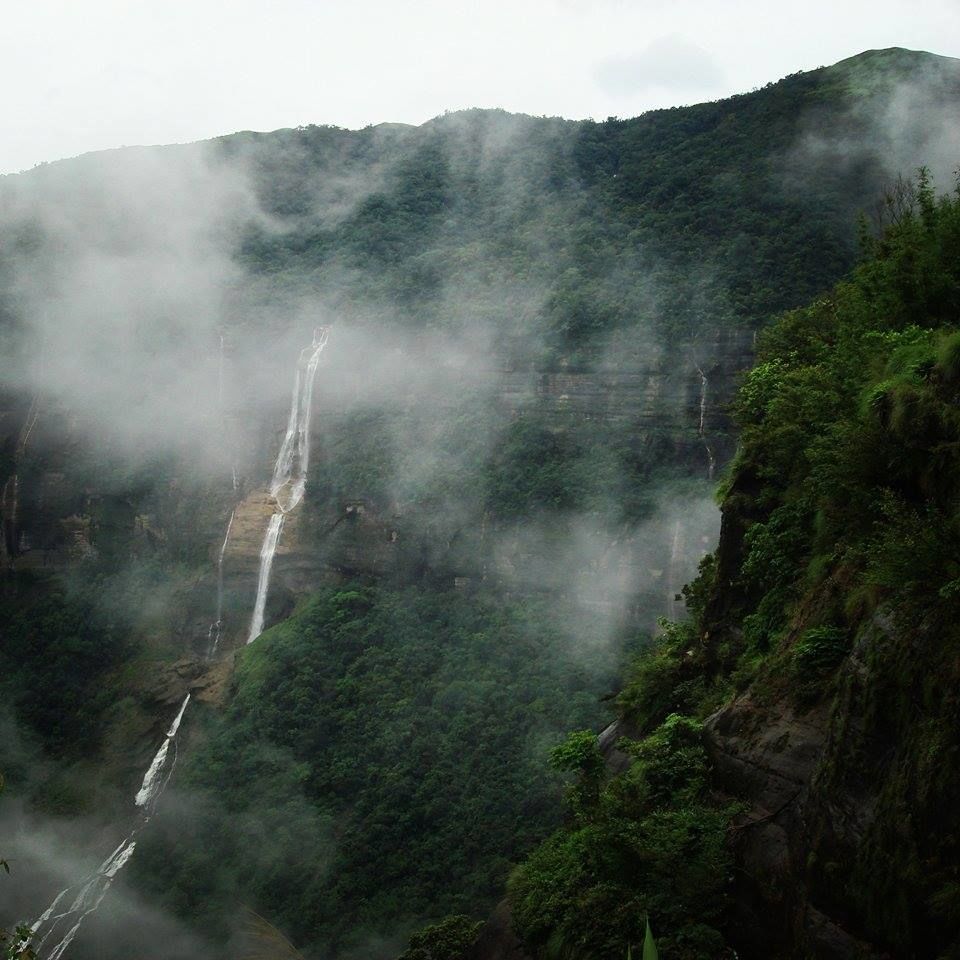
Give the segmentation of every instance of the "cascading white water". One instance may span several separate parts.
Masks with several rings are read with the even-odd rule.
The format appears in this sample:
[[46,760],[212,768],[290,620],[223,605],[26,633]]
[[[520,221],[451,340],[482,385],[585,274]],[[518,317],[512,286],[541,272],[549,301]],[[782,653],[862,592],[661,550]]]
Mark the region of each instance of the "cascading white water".
[[[68,908],[57,913],[58,906],[75,886],[70,886],[59,892],[44,912],[29,926],[33,935],[30,946],[38,957],[47,941],[65,926],[67,930],[46,956],[46,960],[60,960],[74,939],[84,919],[98,908],[116,876],[134,853],[138,833],[149,822],[161,794],[172,776],[176,755],[177,736],[191,697],[188,692],[146,772],[134,801],[141,812],[131,831],[104,862],[79,885],[79,889]],[[279,509],[271,518],[261,551],[260,574],[250,640],[255,639],[262,628],[270,571],[285,517],[303,498],[309,461],[309,428],[314,376],[329,335],[324,327],[315,332],[311,346],[302,351],[298,360],[291,412],[286,435],[274,469],[270,491]],[[236,511],[230,517],[218,558],[217,587],[217,617],[208,634],[212,642],[207,657],[214,654],[221,636],[223,592],[222,570],[225,553]],[[171,749],[175,752],[173,760],[168,759]],[[234,471],[233,485],[236,491],[237,481]]]
[[60,892],[40,917],[30,925],[33,936],[31,946],[38,958],[45,943],[63,923],[71,923],[66,932],[50,951],[46,960],[59,960],[73,941],[85,917],[97,910],[116,876],[132,856],[136,846],[136,836],[151,817],[157,801],[172,773],[172,764],[168,765],[167,760],[171,744],[175,748],[178,731],[191,697],[188,693],[182,703],[147,771],[135,799],[135,805],[143,811],[135,826],[110,855],[83,883],[68,908],[59,913],[55,912],[58,905],[72,888],[68,887]]
[[707,405],[707,389],[708,381],[701,367],[697,366],[697,370],[701,380],[701,385],[699,411],[698,436],[703,437],[706,411]]
[[255,604],[247,644],[251,642],[259,636],[263,629],[266,602],[270,575],[273,561],[279,541],[285,513],[277,512],[271,516],[260,554],[260,567]]
[[670,558],[667,574],[667,616],[674,616],[676,608],[677,585],[678,581],[677,574],[683,558],[683,523],[678,519],[674,524]]
[[142,808],[142,814],[130,832],[103,863],[85,880],[68,908],[58,913],[55,908],[73,887],[62,890],[38,919],[31,924],[32,940],[30,945],[38,958],[46,942],[63,925],[70,924],[66,932],[47,955],[47,960],[59,960],[73,941],[84,919],[96,910],[106,895],[115,877],[132,856],[136,846],[136,836],[151,817],[157,800],[172,774],[172,765],[166,765],[171,744],[176,745],[176,737],[190,698],[189,692],[181,705],[145,775],[140,789],[135,798],[135,806]]
[[[74,939],[85,917],[96,911],[116,876],[134,853],[137,835],[150,819],[160,796],[172,776],[175,759],[169,761],[170,749],[176,750],[177,736],[191,697],[189,692],[182,702],[159,748],[153,757],[134,800],[141,813],[130,833],[113,852],[81,885],[69,908],[57,913],[56,908],[73,887],[62,890],[38,919],[29,925],[34,936],[31,945],[37,956],[41,956],[41,948],[62,923],[74,922],[47,955],[47,960],[59,960]],[[232,511],[218,558],[217,621],[210,627],[214,645],[207,653],[208,658],[214,653],[220,638],[222,622],[222,565],[234,517]]]
[[277,501],[278,506],[283,513],[288,513],[298,505],[304,495],[309,463],[309,433],[313,386],[321,355],[328,339],[327,328],[320,328],[315,332],[312,344],[301,352],[296,368],[290,414],[284,439],[277,457],[271,482],[270,493]]
[[290,411],[285,435],[276,460],[269,491],[276,503],[277,509],[270,519],[261,548],[257,592],[247,643],[253,642],[262,632],[271,570],[283,527],[284,517],[300,503],[305,493],[309,463],[310,439],[310,419],[314,381],[321,355],[328,339],[327,328],[319,328],[315,331],[312,344],[301,352],[296,366]]
[[61,920],[75,920],[60,941],[53,947],[48,956],[48,960],[59,960],[73,941],[85,917],[96,910],[106,895],[115,877],[133,854],[136,844],[135,831],[124,840],[83,885],[68,910],[58,914],[53,913],[56,906],[69,889],[62,891],[47,910],[31,928],[35,935],[44,922],[50,922],[50,928],[40,941],[31,944],[38,957],[44,944]]
[[171,742],[176,736],[184,713],[192,695],[188,693],[183,701],[179,711],[174,720],[144,777],[141,787],[135,798],[135,804],[142,807],[146,807],[155,801],[162,786],[160,776],[164,768],[167,755]]

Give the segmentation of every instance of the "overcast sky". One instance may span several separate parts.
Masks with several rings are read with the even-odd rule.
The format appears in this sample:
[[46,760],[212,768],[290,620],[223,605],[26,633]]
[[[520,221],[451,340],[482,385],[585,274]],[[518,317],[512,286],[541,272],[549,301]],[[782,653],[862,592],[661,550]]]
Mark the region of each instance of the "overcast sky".
[[422,122],[446,110],[480,106],[575,118],[635,115],[651,107],[690,103],[745,91],[799,70],[828,64],[868,48],[903,46],[960,58],[960,0],[608,0],[351,0],[6,0],[0,31],[0,79],[3,91],[0,172],[19,171],[40,162],[121,145],[191,141],[243,129],[265,130],[311,123],[358,127],[383,121]]

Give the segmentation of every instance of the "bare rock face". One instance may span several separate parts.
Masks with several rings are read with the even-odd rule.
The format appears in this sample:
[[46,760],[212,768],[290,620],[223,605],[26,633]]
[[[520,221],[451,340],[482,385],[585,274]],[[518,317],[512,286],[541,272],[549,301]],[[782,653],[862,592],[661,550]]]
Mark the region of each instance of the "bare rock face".
[[758,956],[789,956],[789,945],[794,941],[798,902],[804,899],[802,880],[805,858],[804,808],[812,778],[827,738],[828,709],[825,704],[801,716],[787,703],[759,704],[748,692],[714,714],[705,725],[705,743],[719,784],[733,796],[744,801],[748,808],[734,825],[732,843],[737,866],[735,940]]
[[615,776],[627,770],[632,762],[631,757],[618,747],[618,742],[621,738],[636,739],[636,732],[630,729],[626,721],[622,718],[617,718],[606,727],[598,736],[597,745],[604,759],[608,773]]
[[[913,764],[902,734],[873,723],[866,705],[882,683],[877,665],[894,656],[892,648],[904,640],[884,616],[877,614],[864,626],[839,675],[837,698],[828,697],[805,712],[783,696],[764,699],[748,691],[710,717],[705,725],[705,742],[720,788],[747,806],[733,826],[731,840],[735,859],[734,910],[730,934],[744,958],[878,960],[892,956],[872,942],[871,932],[884,930],[871,909],[883,882],[864,873],[864,865],[890,842],[880,813],[888,780],[900,764]],[[916,850],[926,842],[908,818],[898,828]]]
[[789,704],[760,705],[748,692],[712,716],[705,725],[708,750],[720,781],[735,785],[737,794],[750,801],[756,814],[769,821],[798,799],[811,778],[822,752],[827,730],[828,706],[824,704],[800,716]]
[[143,681],[139,693],[142,700],[147,703],[171,706],[179,704],[188,692],[199,702],[219,704],[224,696],[232,668],[230,660],[208,661],[191,655],[152,671]]

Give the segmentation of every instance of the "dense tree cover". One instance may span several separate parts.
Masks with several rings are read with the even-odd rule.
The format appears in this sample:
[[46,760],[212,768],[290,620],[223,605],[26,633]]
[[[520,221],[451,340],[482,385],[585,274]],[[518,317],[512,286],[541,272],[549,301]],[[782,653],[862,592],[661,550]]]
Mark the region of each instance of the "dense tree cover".
[[[253,231],[244,246],[244,262],[265,275],[339,287],[345,305],[367,302],[401,309],[412,325],[454,328],[461,323],[493,323],[509,356],[550,363],[562,355],[585,363],[615,330],[655,329],[668,338],[737,323],[760,324],[773,314],[809,301],[854,264],[854,216],[871,204],[888,171],[877,138],[885,135],[876,122],[896,80],[921,77],[933,104],[955,97],[960,79],[927,55],[900,51],[878,51],[839,65],[794,75],[756,91],[712,103],[650,112],[630,120],[572,122],[476,110],[441,116],[419,128],[377,127],[357,132],[310,127],[269,136],[240,135],[220,141],[224,155],[252,160],[268,196],[317,197],[348,157],[366,188],[338,220],[317,221],[301,203],[281,204],[288,230],[279,235]],[[546,291],[539,306],[515,294],[532,283]],[[451,310],[449,290],[458,290],[457,309]]]
[[399,591],[356,585],[324,590],[291,618],[267,632],[239,657],[234,693],[222,717],[209,717],[206,742],[189,756],[178,780],[181,799],[168,793],[130,868],[142,884],[174,909],[218,934],[242,901],[273,920],[299,944],[316,949],[390,955],[391,945],[376,947],[377,939],[419,922],[457,912],[474,914],[492,905],[512,862],[543,836],[559,815],[557,779],[548,775],[546,754],[565,727],[597,724],[603,713],[596,697],[617,667],[565,631],[562,605],[533,601],[508,603],[457,592],[409,588]]
[[472,945],[482,924],[464,915],[453,915],[437,923],[429,925],[411,936],[408,948],[397,960],[461,960]]
[[[960,427],[955,410],[955,324],[960,311],[960,198],[937,197],[923,170],[893,226],[878,238],[867,238],[867,256],[849,280],[809,308],[788,314],[762,338],[758,364],[745,379],[735,410],[743,437],[729,486],[728,509],[735,509],[741,488],[749,483],[753,521],[746,532],[740,588],[757,607],[745,623],[745,638],[758,653],[771,650],[797,601],[814,584],[842,571],[849,581],[846,611],[837,629],[895,594],[902,603],[912,596],[924,605],[950,603],[959,571],[955,559],[956,456]],[[829,631],[817,634],[816,644],[822,647],[839,642]]]
[[[0,646],[0,703],[12,713],[25,732],[37,739],[51,755],[66,756],[79,745],[95,743],[101,718],[116,692],[103,684],[104,677],[130,653],[122,624],[105,617],[103,607],[97,603],[97,582],[69,589],[51,584],[48,579],[24,573],[7,577],[0,593],[0,620],[3,624],[3,642]],[[19,772],[11,769],[9,756],[4,760],[8,774]]]
[[641,735],[635,739],[621,737],[617,746],[631,759],[626,773],[610,776],[591,731],[577,732],[551,754],[554,766],[577,773],[577,780],[568,792],[569,820],[515,871],[508,886],[516,931],[533,957],[619,958],[642,941],[648,918],[661,934],[657,941],[664,957],[685,960],[716,960],[730,955],[722,932],[731,868],[726,829],[737,807],[722,800],[710,790],[708,762],[700,738],[700,719],[714,702],[698,683],[677,682],[677,662],[689,661],[690,625],[663,622],[663,635],[633,663],[618,702],[621,712]]
[[[889,229],[867,241],[867,257],[848,282],[804,311],[788,315],[764,339],[759,364],[747,379],[736,410],[744,440],[729,486],[728,512],[744,528],[743,559],[736,587],[743,612],[743,637],[716,650],[718,665],[742,685],[755,675],[754,687],[773,697],[782,688],[800,706],[834,696],[839,716],[859,717],[892,747],[876,764],[885,785],[863,842],[839,852],[825,844],[812,858],[809,882],[823,901],[861,918],[864,934],[902,956],[953,956],[960,942],[960,915],[954,910],[958,823],[952,797],[960,773],[954,744],[958,721],[956,656],[960,529],[957,452],[960,447],[956,362],[960,306],[960,192],[938,198],[924,170],[913,187],[889,194]],[[821,789],[843,789],[862,762],[863,738],[837,731],[837,745],[817,776]],[[870,665],[870,684],[859,690],[853,669],[840,670],[852,649]],[[889,641],[871,639],[883,623],[891,623]]]
[[693,720],[672,713],[658,729],[640,741],[620,741],[633,761],[627,773],[605,782],[604,762],[591,731],[575,734],[552,753],[555,766],[579,772],[579,780],[570,792],[571,821],[544,843],[511,877],[509,891],[515,929],[534,956],[625,957],[630,947],[642,943],[648,917],[654,916],[659,930],[667,931],[659,943],[665,957],[715,959],[724,956],[724,940],[718,929],[730,867],[725,830],[731,811],[709,797],[706,756],[699,740],[699,725]]
[[[960,195],[938,198],[924,170],[915,184],[888,194],[888,229],[865,239],[865,257],[849,278],[807,308],[787,313],[762,336],[757,366],[746,376],[735,407],[742,443],[724,488],[725,552],[705,559],[699,579],[686,589],[690,621],[667,625],[658,643],[633,664],[619,699],[621,714],[640,739],[621,743],[636,759],[627,773],[607,780],[589,736],[571,740],[559,760],[582,770],[572,820],[525,862],[510,886],[517,928],[536,957],[566,945],[575,956],[620,958],[648,912],[663,936],[664,957],[719,957],[723,925],[724,834],[730,810],[704,792],[707,774],[695,725],[733,693],[751,684],[752,697],[790,699],[800,711],[829,697],[865,697],[861,721],[895,745],[883,763],[889,780],[868,835],[846,863],[809,861],[820,899],[863,919],[864,934],[906,956],[952,956],[957,944],[955,809],[949,798],[960,774],[956,759],[956,632],[960,545],[957,390],[960,349]],[[892,617],[900,632],[869,660],[874,687],[864,693],[841,668],[855,639],[875,628],[875,616]],[[843,782],[866,733],[851,731],[819,775],[823,783]]]

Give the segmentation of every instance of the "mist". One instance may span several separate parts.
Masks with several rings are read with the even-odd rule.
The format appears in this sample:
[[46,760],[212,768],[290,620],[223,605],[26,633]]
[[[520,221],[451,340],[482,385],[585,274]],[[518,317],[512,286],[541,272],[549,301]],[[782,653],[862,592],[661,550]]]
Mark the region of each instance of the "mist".
[[[120,591],[132,653],[98,678],[136,703],[97,714],[106,736],[82,760],[48,757],[40,744],[24,752],[16,787],[26,795],[3,814],[23,873],[31,877],[3,915],[35,918],[58,890],[87,876],[123,834],[136,786],[185,692],[207,697],[185,717],[177,770],[135,855],[73,948],[76,956],[139,953],[157,958],[211,950],[200,929],[209,919],[224,956],[234,947],[244,906],[282,913],[284,900],[268,879],[285,875],[270,846],[311,851],[298,885],[322,901],[328,889],[350,881],[331,871],[351,808],[309,792],[304,757],[258,740],[245,760],[258,774],[239,801],[196,781],[203,749],[241,723],[233,668],[246,642],[271,503],[267,488],[289,413],[298,359],[322,326],[330,333],[316,373],[306,498],[284,521],[266,598],[265,642],[281,644],[317,592],[341,587],[435,597],[487,616],[536,616],[536,662],[557,698],[547,710],[536,695],[514,706],[511,748],[536,794],[509,797],[509,816],[552,824],[559,815],[559,786],[545,779],[546,755],[574,721],[602,728],[627,654],[652,641],[659,618],[685,615],[678,594],[716,542],[720,518],[712,494],[713,464],[733,454],[725,413],[736,368],[749,354],[750,331],[721,331],[730,307],[715,263],[699,262],[682,271],[646,245],[617,247],[592,220],[601,189],[580,176],[576,123],[470,110],[437,118],[421,128],[305,128],[181,147],[122,150],[51,165],[1,181],[3,307],[11,334],[4,347],[3,387],[21,404],[38,397],[38,423],[26,440],[11,426],[23,528],[12,564],[59,578],[102,576],[100,609],[116,619],[111,590]],[[456,654],[436,654],[434,670],[448,684],[430,703],[438,737],[463,737],[461,716],[497,717],[502,691],[490,678],[472,688]],[[75,809],[65,818],[37,803],[59,766],[72,764],[79,795],[94,794],[99,765],[109,769],[115,792],[101,810]],[[341,955],[389,956],[431,908],[421,905],[379,927],[360,924]],[[687,315],[710,318],[697,328],[663,325],[680,289]],[[186,883],[209,884],[216,909],[176,899]],[[203,859],[213,836],[252,873]],[[222,641],[212,662],[207,654],[217,592],[222,588]],[[448,755],[482,758],[484,742],[466,736]],[[286,806],[273,810],[266,782],[284,784]],[[153,686],[131,684],[123,670],[147,673]],[[498,852],[493,875],[506,876],[509,854]],[[510,653],[491,640],[491,660]]]
[[784,172],[790,189],[809,190],[813,177],[849,177],[859,179],[863,210],[873,217],[880,202],[875,184],[892,185],[899,177],[913,178],[921,166],[927,168],[938,191],[948,192],[955,181],[960,153],[960,125],[956,120],[955,101],[960,82],[956,61],[923,62],[887,88],[878,72],[861,64],[848,70],[837,79],[853,97],[838,117],[816,109],[803,119],[797,135],[784,156]]

